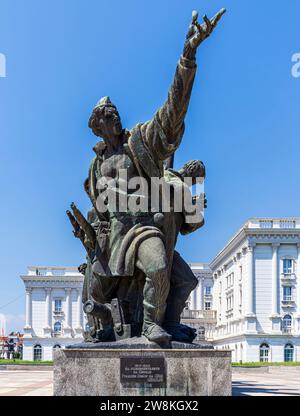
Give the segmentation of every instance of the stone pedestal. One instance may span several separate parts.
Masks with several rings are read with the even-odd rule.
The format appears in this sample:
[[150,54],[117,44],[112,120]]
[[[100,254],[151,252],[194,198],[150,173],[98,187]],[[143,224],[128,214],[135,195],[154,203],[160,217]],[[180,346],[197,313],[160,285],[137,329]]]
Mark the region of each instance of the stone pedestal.
[[231,396],[231,351],[212,349],[209,344],[186,344],[174,342],[167,348],[162,348],[155,344],[139,338],[129,340],[110,343],[89,343],[75,344],[65,349],[54,351],[54,396],[178,396]]

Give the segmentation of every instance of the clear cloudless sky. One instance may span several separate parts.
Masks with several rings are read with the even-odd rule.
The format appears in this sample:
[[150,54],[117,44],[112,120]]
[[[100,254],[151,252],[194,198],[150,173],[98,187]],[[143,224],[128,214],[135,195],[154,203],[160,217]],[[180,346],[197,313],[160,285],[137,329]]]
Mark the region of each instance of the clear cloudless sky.
[[300,80],[291,76],[292,55],[300,51],[300,0],[279,1],[269,0],[148,0],[81,1],[77,0],[0,0],[0,50],[7,58],[7,78],[0,78],[0,133],[1,143],[0,184],[1,188],[0,223],[0,312],[7,315],[8,330],[22,329],[25,309],[25,290],[19,274],[25,274],[27,265],[79,265],[84,259],[84,252],[79,241],[73,237],[65,212],[72,200],[85,212],[89,209],[89,202],[82,188],[96,139],[86,125],[94,105],[101,96],[108,95],[118,106],[124,126],[131,128],[138,122],[148,120],[165,100],[183,44],[193,9],[199,10],[199,18],[206,12],[210,17],[223,6],[228,9],[212,36],[200,46],[197,56],[198,68],[182,144],[176,154],[175,167],[179,167],[188,160],[198,158],[205,162],[207,170],[205,188],[208,200],[205,227],[192,235],[180,238],[178,249],[188,261],[210,261],[242,224],[251,216],[300,216],[299,116]]

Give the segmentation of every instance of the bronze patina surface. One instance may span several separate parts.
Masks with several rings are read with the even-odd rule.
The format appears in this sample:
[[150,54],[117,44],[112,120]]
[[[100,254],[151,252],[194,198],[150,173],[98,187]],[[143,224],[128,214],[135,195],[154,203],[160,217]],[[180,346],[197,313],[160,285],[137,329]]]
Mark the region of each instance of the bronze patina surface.
[[[175,151],[179,148],[184,132],[184,120],[187,112],[196,70],[196,52],[198,47],[213,31],[225,11],[221,9],[211,20],[204,16],[202,25],[197,22],[198,14],[194,12],[167,99],[151,120],[138,124],[130,130],[123,128],[117,108],[108,97],[102,97],[93,110],[88,124],[95,135],[102,138],[94,147],[95,156],[91,162],[88,177],[83,185],[92,205],[86,219],[75,205],[71,204],[72,212],[66,211],[74,228],[74,235],[82,241],[87,253],[87,262],[78,268],[85,276],[83,295],[84,310],[88,316],[89,328],[85,335],[86,341],[109,342],[143,335],[150,341],[165,345],[171,341],[192,342],[195,337],[195,330],[180,323],[180,317],[190,293],[197,286],[197,280],[190,268],[175,249],[178,234],[189,234],[204,225],[203,216],[193,223],[188,222],[186,211],[176,212],[171,197],[171,209],[167,211],[159,207],[153,210],[153,200],[151,195],[141,192],[139,196],[144,202],[144,209],[139,211],[123,210],[107,202],[105,191],[113,189],[120,197],[122,188],[131,178],[141,177],[148,183],[155,177],[170,185],[173,190],[184,186],[184,178],[205,177],[205,167],[201,161],[190,161],[177,172],[172,167],[172,161]],[[126,181],[121,175],[122,170],[126,170]],[[133,196],[133,192],[128,190],[127,196]],[[104,203],[107,210],[102,209]]]

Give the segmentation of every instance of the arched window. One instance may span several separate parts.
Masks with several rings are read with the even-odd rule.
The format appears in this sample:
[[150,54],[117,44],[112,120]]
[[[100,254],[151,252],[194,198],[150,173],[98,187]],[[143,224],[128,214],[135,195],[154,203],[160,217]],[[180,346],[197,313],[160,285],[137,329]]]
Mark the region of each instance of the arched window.
[[269,360],[269,352],[270,348],[268,344],[265,343],[260,345],[260,362],[268,362]]
[[286,344],[284,348],[284,361],[287,362],[293,362],[294,360],[294,346],[291,344]]
[[54,327],[54,331],[56,334],[60,334],[61,333],[62,327],[61,322],[55,322]]
[[292,319],[291,315],[288,314],[284,316],[282,322],[282,331],[285,333],[290,333],[291,331],[292,323]]
[[34,346],[34,361],[41,361],[42,359],[42,349],[41,345],[38,344]]
[[59,344],[55,344],[53,347],[53,350],[61,349],[61,346]]

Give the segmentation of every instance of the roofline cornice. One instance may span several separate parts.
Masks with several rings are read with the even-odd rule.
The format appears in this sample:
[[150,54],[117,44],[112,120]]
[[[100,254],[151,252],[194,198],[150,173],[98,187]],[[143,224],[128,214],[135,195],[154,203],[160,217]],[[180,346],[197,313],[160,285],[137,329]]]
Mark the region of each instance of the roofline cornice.
[[224,259],[224,257],[228,256],[230,252],[236,248],[236,246],[240,245],[243,240],[247,237],[246,228],[243,227],[225,246],[210,263],[210,267],[212,270],[216,268],[220,262]]
[[25,275],[21,275],[20,278],[25,282],[31,281],[38,282],[46,282],[50,283],[54,281],[63,282],[80,282],[84,280],[84,276],[79,276],[81,275],[75,276],[68,275],[66,276],[45,276]]
[[276,228],[272,229],[258,228],[247,228],[248,221],[247,224],[240,229],[234,236],[217,255],[211,262],[209,265],[212,270],[216,268],[223,259],[230,254],[230,252],[237,248],[238,244],[239,246],[243,240],[249,237],[254,238],[257,236],[264,236],[272,238],[277,237],[293,236],[299,239],[296,243],[300,243],[300,234],[300,229],[296,228],[290,229],[284,229]]

